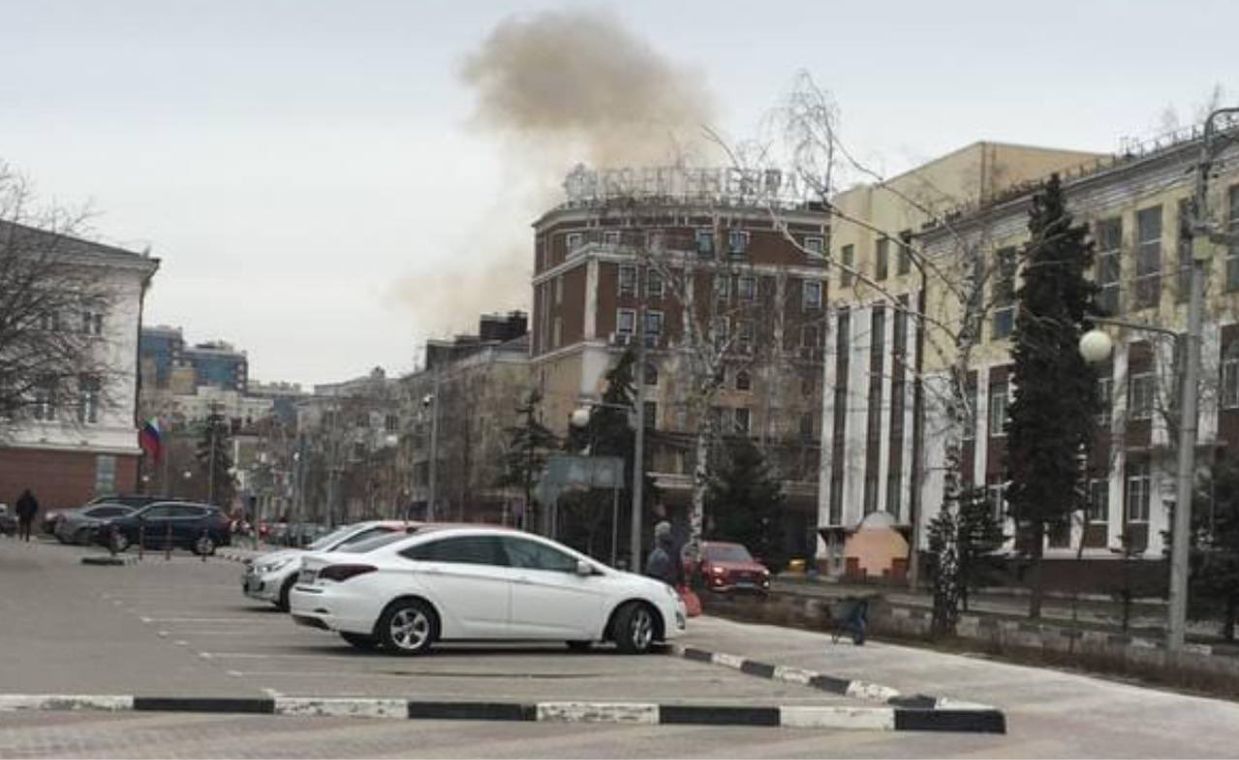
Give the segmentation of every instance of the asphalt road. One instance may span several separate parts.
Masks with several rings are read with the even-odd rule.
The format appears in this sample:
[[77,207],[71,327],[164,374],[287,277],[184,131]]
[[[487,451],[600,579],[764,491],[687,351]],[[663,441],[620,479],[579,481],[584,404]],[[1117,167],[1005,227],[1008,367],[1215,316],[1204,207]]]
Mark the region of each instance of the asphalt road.
[[[1008,711],[1008,735],[893,733],[780,728],[496,723],[142,713],[0,713],[0,757],[460,757],[896,757],[997,756],[1010,757],[1234,757],[1239,755],[1239,704],[1189,697],[1080,676],[874,643],[859,649],[812,633],[703,618],[692,620],[686,644],[893,686],[899,689],[991,704]],[[204,563],[183,553],[166,563],[160,555],[134,567],[90,567],[79,564],[82,548],[0,541],[0,692],[214,696],[394,696],[429,699],[648,701],[747,705],[856,703],[797,685],[768,681],[716,666],[664,656],[624,657],[605,650],[575,655],[560,646],[445,647],[428,657],[410,659],[358,652],[331,634],[295,626],[283,615],[240,595],[240,564],[215,559]]]

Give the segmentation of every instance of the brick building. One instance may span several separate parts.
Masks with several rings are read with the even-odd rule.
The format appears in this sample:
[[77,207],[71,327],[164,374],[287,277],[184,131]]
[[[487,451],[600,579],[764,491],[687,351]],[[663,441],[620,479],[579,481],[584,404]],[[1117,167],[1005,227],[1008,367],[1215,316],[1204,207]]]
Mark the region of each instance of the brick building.
[[[793,201],[781,206],[782,229],[775,224],[769,207],[750,192],[745,179],[725,170],[647,169],[606,174],[578,169],[565,185],[569,199],[534,222],[533,310],[531,332],[532,380],[543,390],[546,424],[559,435],[566,434],[572,410],[599,400],[608,370],[637,339],[639,314],[645,314],[646,368],[644,375],[647,467],[662,493],[663,507],[681,529],[691,496],[695,434],[707,422],[722,436],[747,436],[765,451],[789,498],[784,523],[788,549],[801,554],[812,552],[816,522],[825,276],[823,253],[830,241],[827,213]],[[710,420],[703,420],[694,396],[696,362],[706,341],[721,349],[717,390],[709,404]],[[648,505],[651,523],[660,505]],[[612,184],[616,176],[630,182],[628,186]]]

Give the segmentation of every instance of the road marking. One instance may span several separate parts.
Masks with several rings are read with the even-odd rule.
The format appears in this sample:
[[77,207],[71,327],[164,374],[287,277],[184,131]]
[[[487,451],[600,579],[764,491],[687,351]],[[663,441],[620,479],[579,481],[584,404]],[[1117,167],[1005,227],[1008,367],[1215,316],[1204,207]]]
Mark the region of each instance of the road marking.
[[227,675],[234,677],[241,677],[244,675],[241,671],[231,670],[226,670]]
[[159,630],[161,631],[157,631],[157,635],[162,638],[166,638],[169,634],[169,632],[165,630]]
[[176,640],[174,643],[177,645],[183,646],[187,646],[188,642],[184,640]]
[[216,622],[223,623],[261,623],[265,624],[267,621],[256,620],[251,617],[246,618],[234,617],[214,618],[216,617],[172,617],[160,618],[142,617],[143,622],[174,623],[212,623]]

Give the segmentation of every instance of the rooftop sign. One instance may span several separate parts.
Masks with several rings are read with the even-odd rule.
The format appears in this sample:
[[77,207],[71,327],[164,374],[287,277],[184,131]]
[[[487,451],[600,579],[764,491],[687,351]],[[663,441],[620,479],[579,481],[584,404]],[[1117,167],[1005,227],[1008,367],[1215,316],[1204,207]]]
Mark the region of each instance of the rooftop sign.
[[797,175],[774,169],[742,169],[734,167],[696,168],[682,166],[636,167],[609,169],[593,169],[579,163],[566,177],[563,185],[569,204],[584,204],[612,200],[673,200],[741,204],[802,202],[806,199]]

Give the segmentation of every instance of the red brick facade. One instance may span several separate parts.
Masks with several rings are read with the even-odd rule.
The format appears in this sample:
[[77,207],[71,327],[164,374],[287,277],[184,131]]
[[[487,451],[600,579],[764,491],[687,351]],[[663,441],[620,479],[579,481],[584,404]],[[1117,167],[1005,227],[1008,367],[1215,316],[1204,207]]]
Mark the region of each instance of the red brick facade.
[[[96,496],[99,455],[91,452],[68,452],[36,449],[2,448],[0,452],[0,501],[13,505],[24,488],[29,488],[39,502],[41,511],[79,506]],[[115,455],[115,493],[132,493],[136,491],[138,461],[137,455]]]

